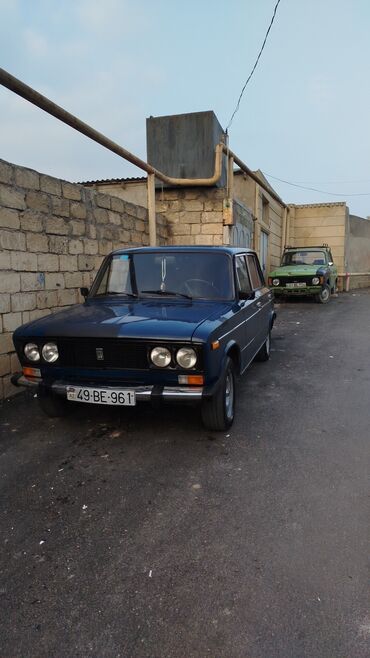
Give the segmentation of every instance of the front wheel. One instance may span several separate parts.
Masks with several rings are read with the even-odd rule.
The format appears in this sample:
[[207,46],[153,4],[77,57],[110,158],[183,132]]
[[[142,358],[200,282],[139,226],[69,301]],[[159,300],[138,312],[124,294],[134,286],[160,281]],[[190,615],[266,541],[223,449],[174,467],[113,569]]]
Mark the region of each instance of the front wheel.
[[330,298],[330,288],[328,284],[324,284],[320,292],[316,297],[318,303],[323,304],[325,304],[329,302]]
[[201,410],[203,424],[207,429],[217,431],[227,430],[233,423],[235,412],[235,370],[233,362],[228,356],[221,384],[216,394],[209,399],[203,399]]

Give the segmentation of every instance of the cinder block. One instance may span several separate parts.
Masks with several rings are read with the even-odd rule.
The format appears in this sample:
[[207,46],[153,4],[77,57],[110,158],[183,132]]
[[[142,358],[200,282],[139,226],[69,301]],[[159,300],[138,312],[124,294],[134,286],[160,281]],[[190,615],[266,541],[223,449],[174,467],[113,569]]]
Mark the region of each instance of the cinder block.
[[21,210],[26,209],[25,193],[14,189],[13,187],[1,184],[0,185],[0,206],[4,206],[10,208]]
[[57,196],[52,196],[50,200],[51,202],[51,209],[53,214],[58,216],[69,217],[70,211],[69,204],[69,200],[61,198]]
[[10,355],[11,367],[11,373],[15,373],[20,371],[21,370],[21,366],[20,362],[16,353],[15,352]]
[[99,242],[99,248],[98,250],[100,255],[105,255],[109,254],[112,250],[112,241],[102,240],[100,241]]
[[109,209],[111,208],[111,197],[107,195],[98,193],[97,195],[96,193],[96,203],[98,207]]
[[223,223],[223,216],[222,212],[212,211],[205,211],[201,213],[201,222],[204,223]]
[[29,209],[40,212],[45,213],[49,213],[50,210],[49,205],[49,197],[45,194],[41,192],[35,191],[31,191],[26,194],[26,202]]
[[0,244],[3,249],[8,249],[13,250],[24,251],[26,248],[26,239],[24,234],[17,231],[8,231],[2,230],[0,233]]
[[78,201],[81,200],[81,188],[77,185],[66,182],[62,182],[62,191],[63,195],[65,198]]
[[21,314],[20,312],[16,312],[14,313],[8,313],[3,315],[3,328],[4,332],[13,332],[16,328],[22,324],[22,319]]
[[74,272],[72,273],[66,272],[64,276],[65,282],[65,287],[68,288],[78,288],[83,286],[83,274],[80,272]]
[[200,234],[202,235],[198,235],[194,236],[194,240],[196,245],[210,245],[210,247],[213,243],[212,240],[212,236],[208,235],[206,235]]
[[26,311],[22,312],[22,323],[24,324],[29,322],[30,320],[30,313],[29,311]]
[[26,210],[21,213],[20,222],[22,230],[36,232],[43,232],[43,215],[31,210]]
[[115,212],[111,211],[109,211],[108,214],[108,222],[113,225],[117,226],[121,226],[122,222],[121,215]]
[[21,273],[20,278],[21,276],[21,291],[34,291],[44,289],[45,285],[45,274],[41,272],[36,273]]
[[76,304],[78,299],[77,292],[75,289],[67,289],[65,290],[58,290],[57,292],[58,306],[64,306]]
[[71,202],[70,205],[70,214],[72,218],[79,219],[85,219],[87,214],[86,208],[83,203]]
[[76,271],[78,267],[77,260],[77,256],[73,255],[62,255],[59,257],[60,269],[61,271],[65,271],[74,272]]
[[189,224],[174,224],[171,228],[172,235],[176,236],[177,235],[190,235],[191,233],[191,228]]
[[27,249],[32,252],[44,252],[44,253],[48,252],[49,247],[48,244],[48,238],[46,235],[37,233],[27,233],[26,236]]
[[20,291],[20,274],[13,272],[2,272],[0,278],[0,292],[9,293],[15,293]]
[[3,378],[3,398],[6,399],[14,396],[18,394],[19,394],[20,390],[19,388],[14,386],[11,382],[11,377],[12,376],[8,375],[4,377]]
[[96,208],[93,210],[93,214],[95,221],[99,224],[104,224],[108,223],[109,219],[108,211],[106,209],[102,208]]
[[95,240],[97,235],[96,227],[91,224],[88,224],[86,228],[87,233],[86,233],[88,238]]
[[111,210],[119,213],[123,213],[124,211],[124,204],[123,200],[122,200],[117,197],[113,197],[112,195],[111,200]]
[[172,244],[179,245],[194,245],[195,243],[195,238],[200,237],[198,236],[194,236],[188,235],[182,236],[184,235],[176,236],[176,238],[173,238],[173,240]]
[[0,251],[0,270],[4,270],[11,269],[11,258],[10,256],[12,252],[6,251]]
[[39,319],[48,315],[50,315],[51,311],[50,309],[37,309],[30,312],[30,321],[32,321],[38,319]]
[[69,253],[73,255],[77,255],[83,253],[83,243],[81,240],[73,239],[75,240],[70,240],[69,245]]
[[96,240],[86,239],[84,241],[84,250],[85,254],[94,255],[98,253],[98,244]]
[[30,169],[15,167],[15,182],[17,186],[26,188],[40,190],[40,178],[39,174],[35,171]]
[[46,226],[45,226],[47,234],[68,235],[69,233],[69,223],[64,219],[58,217],[46,218]]
[[45,276],[45,289],[47,290],[60,289],[64,289],[65,285],[64,279],[64,275],[61,273],[46,273]]
[[8,163],[2,160],[0,160],[0,182],[6,183],[7,184],[11,184],[11,183],[13,179],[13,171],[14,167]]
[[57,291],[41,291],[37,293],[36,298],[37,308],[40,309],[50,308],[58,305],[57,295]]
[[39,271],[48,272],[55,272],[59,271],[59,259],[58,255],[54,254],[42,254],[37,256],[38,268]]
[[53,195],[61,196],[62,190],[61,184],[60,180],[56,179],[56,178],[45,175],[41,175],[40,180],[40,187],[42,191],[47,193]]
[[7,354],[13,351],[14,351],[14,347],[12,339],[12,334],[10,333],[4,333],[0,334],[0,354]]
[[223,224],[219,223],[210,223],[206,224],[202,224],[201,227],[201,232],[202,234],[213,235],[219,235],[223,233]]
[[5,228],[18,229],[20,226],[19,212],[17,210],[6,208],[0,207],[0,228]]
[[11,305],[10,304],[10,294],[6,293],[4,294],[0,294],[0,314],[10,312]]
[[[11,269],[18,271],[23,271],[34,272],[38,271],[37,256],[36,254],[25,252],[11,252]],[[0,261],[1,259],[1,253],[0,255]]]
[[81,271],[91,271],[94,269],[95,265],[95,261],[94,256],[88,255],[78,255],[78,269]]
[[73,237],[74,236],[83,236],[85,233],[86,229],[85,222],[81,221],[71,221],[70,224],[71,229]]
[[11,308],[13,312],[22,311],[27,311],[32,310],[36,308],[36,293],[19,293],[11,295]]
[[1,354],[0,357],[0,376],[8,375],[11,371],[11,363],[9,354]]
[[49,236],[49,250],[51,253],[62,254],[67,254],[68,252],[68,238],[60,236]]

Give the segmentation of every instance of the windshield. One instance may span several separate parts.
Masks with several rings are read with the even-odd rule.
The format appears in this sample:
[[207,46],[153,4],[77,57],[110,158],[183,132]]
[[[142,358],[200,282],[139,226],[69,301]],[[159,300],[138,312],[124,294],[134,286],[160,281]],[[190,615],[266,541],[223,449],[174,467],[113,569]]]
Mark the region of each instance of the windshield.
[[120,295],[132,297],[141,296],[169,296],[198,299],[230,300],[233,296],[233,283],[231,261],[225,253],[185,252],[157,253],[148,253],[114,254],[107,262],[92,290],[93,296],[112,295]]
[[311,250],[313,251],[291,251],[287,252],[283,255],[282,262],[282,266],[291,265],[326,265],[326,256],[325,252],[321,251]]

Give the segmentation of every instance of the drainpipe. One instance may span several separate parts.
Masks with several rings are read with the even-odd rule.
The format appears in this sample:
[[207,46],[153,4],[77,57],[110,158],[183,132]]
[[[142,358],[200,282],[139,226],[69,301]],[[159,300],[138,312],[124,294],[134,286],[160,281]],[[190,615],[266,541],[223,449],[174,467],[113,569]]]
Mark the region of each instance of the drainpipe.
[[284,211],[283,217],[282,234],[281,254],[283,253],[285,245],[286,245],[287,225],[288,219],[288,210],[285,206]]

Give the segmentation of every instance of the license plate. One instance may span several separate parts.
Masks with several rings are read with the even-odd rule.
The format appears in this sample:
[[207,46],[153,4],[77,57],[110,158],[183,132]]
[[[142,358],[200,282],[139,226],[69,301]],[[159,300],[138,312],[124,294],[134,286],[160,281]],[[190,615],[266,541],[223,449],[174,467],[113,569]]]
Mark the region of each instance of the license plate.
[[67,399],[71,401],[82,402],[94,404],[98,404],[120,406],[136,406],[136,396],[134,391],[118,389],[108,389],[84,387],[67,386]]
[[304,282],[294,282],[290,283],[286,283],[286,287],[289,288],[302,288],[306,287],[306,283]]

